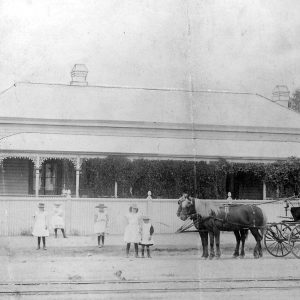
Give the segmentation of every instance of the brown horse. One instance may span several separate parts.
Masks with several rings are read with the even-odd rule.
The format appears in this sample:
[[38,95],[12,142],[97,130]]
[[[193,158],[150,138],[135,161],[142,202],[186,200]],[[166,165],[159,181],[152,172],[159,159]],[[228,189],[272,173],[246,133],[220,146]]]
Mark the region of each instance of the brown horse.
[[214,246],[214,239],[216,244],[216,257],[220,257],[221,254],[220,249],[220,231],[233,231],[236,237],[237,244],[233,256],[235,257],[239,256],[239,252],[240,242],[242,241],[241,257],[244,257],[244,246],[249,228],[256,241],[256,245],[254,249],[254,257],[258,258],[262,256],[262,251],[261,242],[266,223],[266,217],[260,208],[254,205],[244,205],[240,204],[227,206],[227,210],[224,206],[220,206],[211,200],[202,200],[193,198],[178,202],[179,205],[177,215],[181,220],[185,221],[190,217],[199,227],[204,228],[208,231],[210,238],[210,258],[215,257]]

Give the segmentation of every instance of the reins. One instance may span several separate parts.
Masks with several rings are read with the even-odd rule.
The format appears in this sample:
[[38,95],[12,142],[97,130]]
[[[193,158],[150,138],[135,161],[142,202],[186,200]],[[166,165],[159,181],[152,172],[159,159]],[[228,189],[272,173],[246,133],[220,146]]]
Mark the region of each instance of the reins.
[[284,198],[277,199],[275,200],[271,200],[266,202],[254,204],[255,205],[257,206],[266,204],[278,202],[283,201],[283,202],[287,201],[292,205],[290,206],[294,207],[292,203],[289,201],[294,199],[297,197],[295,196],[290,196],[292,197]]

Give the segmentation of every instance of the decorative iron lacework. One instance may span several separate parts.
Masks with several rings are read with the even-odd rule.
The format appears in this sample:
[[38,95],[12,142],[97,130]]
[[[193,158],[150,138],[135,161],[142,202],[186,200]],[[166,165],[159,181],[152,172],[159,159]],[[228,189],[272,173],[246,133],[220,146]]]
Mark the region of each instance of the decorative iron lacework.
[[20,153],[21,154],[0,154],[0,162],[1,166],[3,164],[3,160],[8,158],[12,158],[27,159],[31,160],[35,165],[35,163],[36,157],[32,155],[28,154],[24,154]]
[[26,159],[28,159],[32,161],[36,169],[40,169],[42,165],[46,160],[51,159],[65,159],[70,161],[76,170],[80,170],[83,160],[83,159],[78,156],[73,156],[57,154],[46,154],[48,155],[41,154],[41,155],[22,153],[13,153],[15,154],[7,153],[3,153],[1,154],[0,155],[0,164],[3,165],[3,160],[11,158]]

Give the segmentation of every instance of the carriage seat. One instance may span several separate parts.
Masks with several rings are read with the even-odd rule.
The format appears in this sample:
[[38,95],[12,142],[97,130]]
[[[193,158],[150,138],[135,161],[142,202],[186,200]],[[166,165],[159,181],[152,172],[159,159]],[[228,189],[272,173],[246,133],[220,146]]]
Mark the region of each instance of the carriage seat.
[[291,213],[294,219],[294,221],[300,221],[300,207],[291,207]]

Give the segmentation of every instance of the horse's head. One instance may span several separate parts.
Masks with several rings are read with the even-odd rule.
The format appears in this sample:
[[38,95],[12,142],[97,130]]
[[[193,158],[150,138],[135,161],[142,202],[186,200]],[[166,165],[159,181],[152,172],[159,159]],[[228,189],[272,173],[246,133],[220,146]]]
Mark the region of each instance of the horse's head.
[[195,208],[193,200],[192,200],[188,198],[185,199],[181,199],[178,201],[178,205],[177,216],[183,221],[187,220],[191,214],[195,213]]

